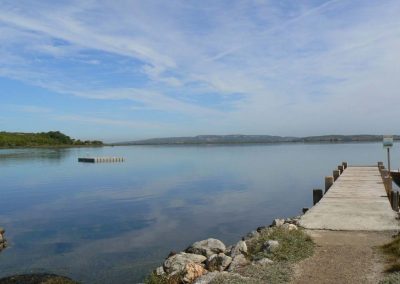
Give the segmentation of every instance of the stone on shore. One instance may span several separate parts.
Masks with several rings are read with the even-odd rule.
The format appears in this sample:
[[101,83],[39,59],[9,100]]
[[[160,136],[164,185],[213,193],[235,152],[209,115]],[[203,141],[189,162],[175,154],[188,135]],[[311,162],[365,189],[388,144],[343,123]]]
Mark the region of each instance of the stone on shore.
[[246,238],[245,236],[244,240],[248,240],[257,238],[261,235],[260,234],[258,231],[254,230],[255,231],[252,231],[246,235]]
[[245,241],[240,241],[231,249],[230,254],[230,255],[233,259],[236,255],[242,254],[244,254],[246,255],[248,251],[247,246]]
[[37,273],[35,274],[30,274],[16,275],[10,276],[3,278],[0,279],[0,283],[7,283],[12,284],[10,283],[21,284],[31,284],[46,283],[51,284],[49,283],[60,284],[77,284],[79,283],[67,277],[57,275],[53,274],[41,273]]
[[285,222],[285,220],[283,219],[274,219],[273,224],[272,222],[272,226],[278,227],[282,226]]
[[181,272],[182,274],[180,275],[183,275],[182,280],[185,283],[191,283],[199,277],[207,273],[207,269],[206,271],[201,265],[192,262],[186,264],[183,271]]
[[200,265],[202,263],[207,259],[205,256],[196,254],[186,253],[182,252],[182,253],[177,254],[170,257],[164,262],[163,267],[164,271],[169,275],[173,275],[178,273],[182,273],[183,274],[186,269],[187,264],[191,264],[191,263]]
[[0,227],[0,251],[6,247],[6,240],[4,236],[5,231],[4,228]]
[[161,276],[166,274],[164,270],[163,266],[159,266],[161,267],[156,268],[155,273],[157,276]]
[[250,264],[250,262],[243,254],[239,254],[234,257],[228,269],[228,271],[235,271],[239,268],[243,267],[249,264]]
[[186,249],[186,253],[190,253],[202,255],[208,257],[214,254],[223,253],[225,253],[226,249],[225,245],[219,240],[214,238],[210,238],[208,239],[196,242]]
[[232,258],[231,257],[226,255],[223,253],[218,253],[220,254],[215,254],[209,257],[206,262],[206,266],[209,271],[223,271],[231,264],[232,260]]
[[281,226],[282,228],[290,231],[297,230],[298,230],[298,227],[297,226],[293,224],[286,223]]
[[263,245],[263,250],[269,253],[276,251],[279,247],[279,242],[275,240],[270,240],[266,241]]

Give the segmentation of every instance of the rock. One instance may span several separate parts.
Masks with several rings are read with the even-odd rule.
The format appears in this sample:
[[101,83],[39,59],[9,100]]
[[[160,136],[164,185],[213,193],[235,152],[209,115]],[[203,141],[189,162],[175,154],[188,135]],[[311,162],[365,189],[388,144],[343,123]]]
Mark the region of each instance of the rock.
[[51,283],[74,284],[78,284],[78,282],[66,277],[53,274],[43,273],[36,273],[34,274],[26,274],[16,275],[10,276],[3,278],[0,279],[0,283],[17,283],[21,284],[34,283]]
[[230,255],[233,259],[236,255],[242,254],[244,254],[246,255],[248,251],[247,246],[245,241],[240,241],[231,249],[230,254]]
[[208,257],[214,254],[223,253],[225,253],[226,249],[225,245],[219,240],[211,238],[209,238],[209,239],[196,242],[186,249],[186,252],[190,253],[199,254]]
[[184,271],[187,264],[192,263],[199,264],[203,263],[206,259],[206,257],[202,255],[193,254],[187,253],[182,252],[182,253],[177,254],[170,257],[164,262],[163,267],[164,270],[167,274],[172,275],[183,272]]
[[252,232],[248,233],[244,239],[247,240],[253,239],[254,238],[258,238],[260,235],[260,233],[256,231],[250,231]]
[[294,230],[298,230],[298,227],[297,226],[293,224],[286,223],[281,226],[282,228],[290,231]]
[[246,258],[243,254],[239,254],[234,257],[228,269],[228,271],[234,271],[249,264],[250,262],[250,261],[246,259]]
[[206,262],[206,266],[209,271],[223,271],[231,264],[232,260],[232,258],[228,256],[223,253],[218,253],[220,254],[215,254],[209,257]]
[[266,226],[259,226],[261,227],[257,227],[256,231],[257,229],[257,232],[261,233],[260,232],[267,228]]
[[200,265],[192,262],[186,264],[184,269],[182,272],[183,278],[182,276],[182,281],[185,283],[192,283],[194,280],[208,272]]
[[285,220],[283,219],[274,219],[273,224],[272,222],[272,226],[278,227],[282,226],[285,222]]
[[177,254],[178,253],[174,251],[170,251],[170,252],[167,257],[168,258],[172,256]]
[[161,276],[165,274],[165,272],[163,266],[159,266],[161,267],[156,268],[155,273],[156,275]]
[[258,265],[264,265],[271,264],[274,262],[271,259],[267,258],[263,258],[255,261],[253,261],[253,264]]
[[263,250],[269,253],[273,252],[277,250],[279,246],[279,242],[275,240],[270,240],[266,241],[263,245]]

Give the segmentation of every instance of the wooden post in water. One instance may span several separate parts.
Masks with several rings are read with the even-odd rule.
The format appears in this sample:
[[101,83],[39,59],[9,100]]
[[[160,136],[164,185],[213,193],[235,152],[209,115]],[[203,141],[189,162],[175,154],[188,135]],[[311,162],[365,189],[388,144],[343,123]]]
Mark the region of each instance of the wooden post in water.
[[338,170],[333,170],[333,177],[335,182],[340,175],[340,171]]
[[397,190],[395,193],[394,191],[393,204],[393,210],[397,212],[399,211],[399,193]]
[[340,165],[339,164],[338,169],[340,173],[341,174],[342,174],[344,169],[343,166],[344,165]]
[[346,169],[348,167],[348,163],[346,162],[342,162],[343,169]]
[[395,197],[395,193],[394,191],[390,191],[390,195],[388,196],[391,198],[389,198],[392,209],[394,210],[394,206],[395,200],[394,202]]
[[325,194],[333,184],[334,182],[334,177],[332,176],[326,176],[325,179]]
[[313,192],[313,205],[314,205],[319,202],[322,198],[323,197],[323,193],[322,189],[314,189]]

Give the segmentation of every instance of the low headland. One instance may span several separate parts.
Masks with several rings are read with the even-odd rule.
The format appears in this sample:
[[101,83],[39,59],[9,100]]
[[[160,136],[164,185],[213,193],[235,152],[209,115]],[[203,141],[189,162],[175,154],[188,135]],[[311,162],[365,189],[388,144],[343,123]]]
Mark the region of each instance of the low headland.
[[89,140],[83,141],[74,139],[64,134],[59,131],[54,131],[35,133],[9,132],[6,132],[2,131],[4,132],[0,132],[0,148],[32,147],[65,147],[88,146],[102,146],[104,142],[96,140]]
[[[354,135],[330,135],[312,136],[302,137],[282,136],[260,135],[241,135],[202,135],[190,137],[176,137],[156,138],[114,143],[111,144],[116,146],[125,145],[188,145],[211,144],[262,144],[285,143],[338,143],[361,142],[379,142],[383,140],[383,135],[372,135],[368,134]],[[400,135],[395,135],[393,140],[400,140]]]

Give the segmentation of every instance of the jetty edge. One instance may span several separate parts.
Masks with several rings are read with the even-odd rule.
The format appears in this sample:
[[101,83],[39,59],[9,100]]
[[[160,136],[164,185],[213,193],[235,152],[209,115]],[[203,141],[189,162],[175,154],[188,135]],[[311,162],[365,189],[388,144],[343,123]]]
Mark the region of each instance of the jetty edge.
[[[285,283],[293,280],[293,265],[302,260],[307,261],[314,254],[315,244],[309,233],[314,232],[347,232],[351,234],[359,232],[376,234],[399,231],[399,193],[393,192],[390,174],[384,167],[381,161],[375,166],[349,166],[347,162],[343,162],[332,172],[332,176],[325,177],[325,189],[313,189],[313,208],[303,208],[303,215],[286,219],[275,219],[269,227],[263,226],[251,232],[234,245],[227,247],[219,240],[211,238],[194,243],[185,250],[179,253],[171,252],[161,266],[155,269],[145,281],[146,284],[169,284],[192,283],[196,284],[245,283]],[[290,243],[296,238],[295,244]]]
[[392,187],[392,181],[389,173],[380,161],[376,166],[346,166],[340,165],[337,170],[333,170],[333,176],[325,177],[325,194],[322,193],[322,189],[313,189],[313,200],[314,206],[301,217],[299,224],[306,229],[332,230],[349,231],[396,231],[400,229],[398,218],[398,209],[399,199],[398,192],[393,192]]

